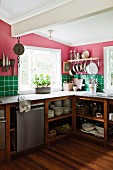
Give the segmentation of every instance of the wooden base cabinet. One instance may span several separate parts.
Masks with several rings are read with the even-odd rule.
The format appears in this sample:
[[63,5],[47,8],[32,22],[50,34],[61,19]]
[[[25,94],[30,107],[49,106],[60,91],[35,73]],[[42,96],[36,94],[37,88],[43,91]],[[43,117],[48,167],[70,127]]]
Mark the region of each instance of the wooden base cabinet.
[[[92,138],[93,140],[96,139],[99,141],[103,142],[103,143],[106,148],[107,144],[108,136],[107,131],[108,131],[107,114],[107,101],[106,99],[98,98],[80,97],[76,97],[76,131],[75,133],[84,137],[86,136],[86,138]],[[93,127],[92,131],[88,130],[84,130],[83,126],[85,123],[89,123],[89,124],[93,125]],[[98,133],[100,132],[96,129],[101,126],[103,130],[103,133]]]
[[[74,133],[75,129],[75,97],[73,96],[68,96],[64,97],[61,97],[49,99],[45,100],[45,143],[48,147],[51,143],[53,143],[57,141],[61,141],[61,140],[70,136]],[[60,107],[61,110],[63,110],[62,114],[58,116],[57,114],[56,116],[56,109],[58,109]],[[54,112],[54,116],[51,118],[49,118],[49,114],[51,111]],[[70,111],[66,113],[64,110],[66,108],[70,108]],[[71,105],[65,105],[66,103],[66,101],[71,103]],[[54,106],[53,107],[53,108],[50,107]],[[56,102],[59,101],[61,102]],[[63,104],[60,104],[61,103]]]
[[108,112],[107,117],[108,123],[108,127],[107,131],[108,135],[108,144],[112,146],[113,146],[113,100],[108,100]]

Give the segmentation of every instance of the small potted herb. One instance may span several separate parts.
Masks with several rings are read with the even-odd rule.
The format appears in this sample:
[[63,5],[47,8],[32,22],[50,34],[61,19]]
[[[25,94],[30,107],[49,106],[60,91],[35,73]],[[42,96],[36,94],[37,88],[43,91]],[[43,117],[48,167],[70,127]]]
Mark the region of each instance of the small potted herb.
[[36,93],[41,94],[51,93],[50,92],[51,77],[49,75],[39,74],[40,75],[35,74],[33,83],[35,84],[36,88]]

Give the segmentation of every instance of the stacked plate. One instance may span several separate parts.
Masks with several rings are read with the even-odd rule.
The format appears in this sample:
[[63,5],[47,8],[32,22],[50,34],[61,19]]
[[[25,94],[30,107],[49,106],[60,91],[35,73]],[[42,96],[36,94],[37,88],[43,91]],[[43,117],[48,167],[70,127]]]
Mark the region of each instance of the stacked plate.
[[49,108],[48,113],[48,118],[53,118],[54,116],[54,110],[50,110]]
[[63,107],[55,107],[53,108],[54,110],[54,114],[57,116],[59,116],[63,114]]
[[86,123],[82,124],[82,129],[87,132],[94,130],[95,126],[94,124],[90,123]]
[[71,108],[67,107],[63,107],[63,114],[69,114],[71,110]]

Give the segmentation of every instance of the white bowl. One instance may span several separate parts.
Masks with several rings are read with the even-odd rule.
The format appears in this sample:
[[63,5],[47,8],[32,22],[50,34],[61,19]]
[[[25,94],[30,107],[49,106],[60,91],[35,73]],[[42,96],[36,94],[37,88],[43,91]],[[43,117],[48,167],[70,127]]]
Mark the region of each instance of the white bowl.
[[71,107],[71,99],[67,99],[63,100],[63,106],[66,107]]
[[57,116],[59,116],[63,114],[63,107],[55,107],[54,110],[54,114]]
[[82,125],[82,129],[86,131],[89,131],[94,130],[95,127],[94,124],[90,123],[85,123],[83,124]]
[[56,107],[62,107],[62,100],[56,100],[54,103]]
[[63,107],[63,114],[69,114],[71,109],[68,107]]
[[95,127],[100,134],[104,135],[104,127],[96,126]]

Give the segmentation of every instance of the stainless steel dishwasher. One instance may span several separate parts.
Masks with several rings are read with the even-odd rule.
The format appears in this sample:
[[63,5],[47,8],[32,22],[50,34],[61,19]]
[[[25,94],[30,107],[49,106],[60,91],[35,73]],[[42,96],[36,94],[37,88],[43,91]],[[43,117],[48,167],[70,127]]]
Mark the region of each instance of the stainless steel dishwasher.
[[38,103],[40,104],[33,105],[31,106],[31,110],[27,112],[21,113],[18,111],[16,111],[17,117],[17,152],[20,152],[34,147],[39,145],[44,144],[44,103]]

